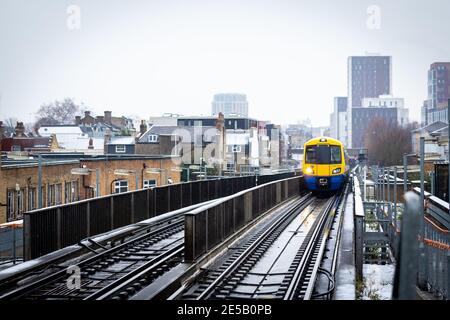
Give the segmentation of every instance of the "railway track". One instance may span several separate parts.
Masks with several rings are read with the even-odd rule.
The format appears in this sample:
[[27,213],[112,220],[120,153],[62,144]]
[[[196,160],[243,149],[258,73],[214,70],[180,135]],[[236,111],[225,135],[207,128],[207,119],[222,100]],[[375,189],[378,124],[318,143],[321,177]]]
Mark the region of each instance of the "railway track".
[[[79,271],[80,280],[79,285],[68,284],[68,280],[71,275],[67,271],[67,267],[60,266],[60,270],[44,277],[38,278],[9,292],[0,295],[0,299],[55,300],[82,300],[111,298],[116,299],[124,299],[142,286],[148,285],[159,275],[169,270],[182,260],[184,244],[184,219],[182,215],[174,217],[171,221],[126,242],[106,250],[89,258],[83,260],[75,265]],[[139,276],[139,281],[133,282],[128,287],[129,281],[133,281]],[[145,272],[145,277],[141,276]]]
[[318,199],[309,195],[300,199],[285,210],[283,214],[267,228],[259,231],[245,245],[234,249],[224,263],[214,269],[205,270],[190,287],[185,290],[178,298],[199,300],[204,299],[310,299],[314,297],[314,288],[318,272],[327,272],[320,268],[321,259],[336,208],[342,198],[338,195],[328,199]]

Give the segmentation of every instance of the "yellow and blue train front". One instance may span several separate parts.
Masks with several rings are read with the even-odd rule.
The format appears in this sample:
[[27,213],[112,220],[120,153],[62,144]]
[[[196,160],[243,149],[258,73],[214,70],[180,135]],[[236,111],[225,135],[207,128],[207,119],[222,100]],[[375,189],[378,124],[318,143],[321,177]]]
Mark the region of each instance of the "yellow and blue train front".
[[304,181],[308,190],[318,191],[325,190],[335,191],[341,188],[345,180],[346,176],[342,169],[341,165],[311,165],[306,168],[304,175]]

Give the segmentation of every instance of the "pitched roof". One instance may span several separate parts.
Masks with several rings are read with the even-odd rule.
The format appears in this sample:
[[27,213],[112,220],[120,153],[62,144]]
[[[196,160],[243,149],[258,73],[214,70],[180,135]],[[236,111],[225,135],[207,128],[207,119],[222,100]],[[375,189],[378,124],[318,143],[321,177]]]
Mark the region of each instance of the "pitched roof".
[[14,146],[19,146],[21,151],[28,151],[37,149],[41,149],[50,150],[52,142],[53,136],[47,137],[15,137],[5,138],[1,140],[1,151],[7,151],[5,152],[14,151],[19,151],[17,150],[12,150]]
[[411,132],[420,132],[424,130],[428,132],[429,133],[431,133],[438,130],[443,128],[447,126],[447,124],[443,122],[439,121],[433,123],[417,129],[416,129]]
[[148,136],[153,135],[176,135],[182,137],[182,142],[187,143],[191,143],[196,135],[200,134],[204,142],[212,142],[213,138],[219,132],[215,127],[211,126],[191,127],[193,126],[152,126],[139,138],[138,143],[148,143]]

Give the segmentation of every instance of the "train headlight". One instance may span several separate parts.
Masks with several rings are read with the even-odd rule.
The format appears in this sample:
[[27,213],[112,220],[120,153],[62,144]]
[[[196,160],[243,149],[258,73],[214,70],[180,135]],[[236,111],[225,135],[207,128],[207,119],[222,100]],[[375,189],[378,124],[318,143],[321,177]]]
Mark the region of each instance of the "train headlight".
[[308,167],[305,169],[305,173],[308,174],[313,174],[313,168],[312,167]]
[[337,168],[333,170],[332,173],[332,174],[336,174],[341,172],[341,168]]

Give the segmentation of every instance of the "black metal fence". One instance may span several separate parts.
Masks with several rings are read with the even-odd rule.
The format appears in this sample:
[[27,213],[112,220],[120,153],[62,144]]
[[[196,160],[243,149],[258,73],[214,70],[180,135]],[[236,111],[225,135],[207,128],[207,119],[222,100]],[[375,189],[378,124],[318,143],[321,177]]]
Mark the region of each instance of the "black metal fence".
[[443,200],[448,202],[448,164],[443,164],[437,163],[433,166],[435,166],[435,173],[434,190],[435,196]]
[[258,184],[281,179],[294,175],[294,173],[283,173],[281,174],[260,176],[230,177],[219,179],[196,181],[157,187],[85,200],[63,205],[40,209],[24,213],[24,259],[29,260],[76,243],[83,239],[103,233],[123,226],[141,221],[158,215],[217,198],[227,196],[252,187]]
[[204,254],[213,249],[225,239],[229,237],[266,211],[283,201],[291,197],[300,193],[302,177],[294,177],[260,185],[251,189],[243,191],[219,201],[203,206],[185,214],[185,260],[190,262],[194,261]]

